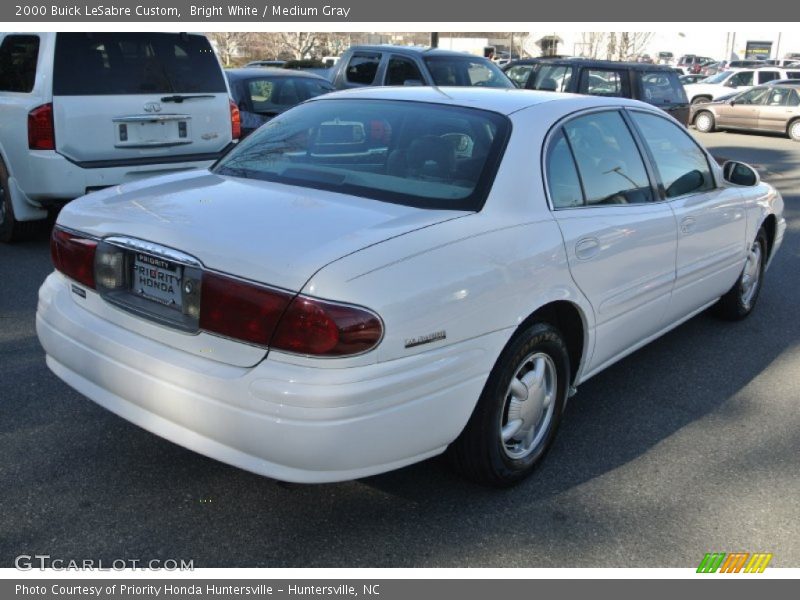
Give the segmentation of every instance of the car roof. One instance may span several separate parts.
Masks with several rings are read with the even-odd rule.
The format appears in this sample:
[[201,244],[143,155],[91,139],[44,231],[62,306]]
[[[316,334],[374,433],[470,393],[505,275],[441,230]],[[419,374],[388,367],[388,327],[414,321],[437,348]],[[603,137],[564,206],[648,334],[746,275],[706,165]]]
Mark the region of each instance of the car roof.
[[242,68],[226,69],[225,72],[230,78],[238,80],[241,79],[256,79],[264,77],[297,77],[315,79],[328,81],[326,78],[314,73],[311,73],[300,70],[288,69],[277,67],[244,67]]
[[552,106],[557,103],[569,104],[569,111],[585,108],[608,106],[632,106],[649,109],[654,109],[651,105],[639,101],[616,97],[603,97],[564,93],[507,88],[411,86],[379,87],[367,86],[347,90],[339,91],[319,96],[309,101],[326,101],[346,98],[353,99],[391,100],[419,102],[474,108],[495,112],[507,115],[532,106],[547,104]]
[[636,70],[656,71],[675,72],[674,67],[649,63],[645,63],[579,58],[555,58],[539,57],[539,58],[514,60],[504,67],[505,70],[516,65],[549,64],[566,65],[578,65],[590,68],[628,68]]
[[778,80],[774,80],[766,83],[765,85],[772,86],[777,86],[775,85],[790,87],[800,87],[800,79],[782,79]]
[[402,46],[385,44],[387,45],[361,45],[351,46],[350,50],[354,52],[368,51],[369,52],[391,52],[397,54],[415,55],[436,56],[451,56],[477,58],[484,58],[465,52],[422,46]]

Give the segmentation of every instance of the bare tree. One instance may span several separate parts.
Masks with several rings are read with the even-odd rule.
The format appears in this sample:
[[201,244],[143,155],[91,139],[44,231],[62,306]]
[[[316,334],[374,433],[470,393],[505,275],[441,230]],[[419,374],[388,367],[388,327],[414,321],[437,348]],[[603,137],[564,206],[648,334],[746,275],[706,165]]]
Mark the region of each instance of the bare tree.
[[608,35],[608,41],[606,49],[607,59],[612,60],[616,57],[617,53],[617,38],[615,32],[610,32]]
[[211,32],[207,34],[215,48],[221,60],[225,66],[231,66],[232,62],[238,57],[249,54],[249,46],[253,41],[255,34],[248,32]]
[[308,56],[313,56],[320,42],[320,34],[315,32],[280,32],[279,39],[284,49],[292,53],[296,59],[302,59]]
[[582,32],[580,46],[581,48],[580,55],[587,58],[591,58],[595,59],[599,57],[602,48],[608,34],[605,32]]

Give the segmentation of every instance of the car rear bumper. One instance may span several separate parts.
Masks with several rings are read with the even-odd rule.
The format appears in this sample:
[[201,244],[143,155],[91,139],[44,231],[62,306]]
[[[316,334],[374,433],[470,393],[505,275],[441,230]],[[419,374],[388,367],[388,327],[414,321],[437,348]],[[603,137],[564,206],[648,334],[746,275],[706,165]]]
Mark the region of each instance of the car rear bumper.
[[71,297],[69,281],[56,272],[50,275],[40,290],[36,326],[50,369],[78,392],[142,428],[192,450],[249,471],[282,480],[309,483],[352,479],[398,468],[440,453],[459,435],[469,417],[507,332],[497,332],[477,339],[397,360],[351,368],[311,368],[268,359],[251,368],[235,367],[173,349],[108,322],[87,311]]
[[95,163],[78,164],[53,151],[31,151],[24,169],[15,170],[14,177],[24,200],[35,206],[46,206],[58,201],[63,202],[76,198],[94,190],[175,172],[208,167],[223,153],[207,155],[192,155],[184,157],[171,157],[162,161],[156,158],[131,162],[100,161]]

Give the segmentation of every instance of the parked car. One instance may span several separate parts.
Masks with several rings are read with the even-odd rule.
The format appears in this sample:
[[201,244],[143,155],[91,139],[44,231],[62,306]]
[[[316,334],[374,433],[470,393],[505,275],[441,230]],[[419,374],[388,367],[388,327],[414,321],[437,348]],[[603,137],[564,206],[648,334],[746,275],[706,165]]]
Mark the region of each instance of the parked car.
[[705,76],[701,74],[692,74],[690,75],[680,75],[679,80],[681,84],[686,85],[696,83],[704,80]]
[[244,68],[225,70],[233,97],[239,109],[241,117],[241,133],[244,138],[270,119],[301,102],[333,90],[333,86],[328,80],[321,76],[301,71],[269,68]]
[[657,53],[656,60],[657,64],[672,65],[674,60],[674,53],[667,51],[661,51]]
[[692,104],[703,103],[714,100],[735,90],[743,91],[755,85],[762,85],[774,80],[787,78],[791,79],[800,78],[800,70],[787,70],[770,67],[755,69],[733,69],[719,73],[705,79],[701,82],[684,86],[686,94]]
[[691,54],[680,56],[676,66],[680,68],[684,69],[685,74],[698,74],[702,68],[707,65],[716,62],[715,60],[709,57],[704,57]]
[[245,68],[256,67],[281,68],[284,67],[287,61],[283,60],[257,60],[255,61],[251,61],[245,64]]
[[464,53],[433,48],[382,45],[378,46],[353,46],[344,52],[340,60],[333,66],[330,77],[335,89],[343,89],[370,86],[469,86],[511,88],[512,84],[496,64],[485,58]]
[[526,59],[512,62],[503,69],[517,87],[547,91],[568,92],[602,96],[626,97],[642,100],[660,108],[685,125],[689,123],[689,105],[678,74],[674,68],[668,66],[587,59]]
[[692,106],[692,121],[699,132],[712,132],[716,130],[731,129],[757,131],[780,132],[785,134],[795,141],[800,141],[800,80],[790,80],[779,84],[772,83],[764,86],[758,86],[736,94],[732,98]]
[[14,241],[31,233],[42,219],[69,200],[98,189],[167,172],[206,167],[221,156],[239,135],[239,111],[231,101],[224,73],[205,35],[166,33],[49,32],[45,33],[0,33],[0,109],[3,115],[0,130],[0,241]]
[[528,475],[552,445],[570,389],[709,306],[728,319],[746,318],[756,304],[768,264],[780,247],[786,226],[781,195],[744,163],[728,162],[721,168],[680,124],[649,104],[627,99],[488,89],[398,87],[352,90],[313,98],[268,122],[207,171],[175,174],[92,194],[68,205],[60,214],[51,241],[56,271],[47,277],[38,295],[37,330],[51,371],[82,394],[141,427],[200,453],[268,477],[301,482],[341,481],[394,469],[447,451],[458,468],[483,484],[510,485]]

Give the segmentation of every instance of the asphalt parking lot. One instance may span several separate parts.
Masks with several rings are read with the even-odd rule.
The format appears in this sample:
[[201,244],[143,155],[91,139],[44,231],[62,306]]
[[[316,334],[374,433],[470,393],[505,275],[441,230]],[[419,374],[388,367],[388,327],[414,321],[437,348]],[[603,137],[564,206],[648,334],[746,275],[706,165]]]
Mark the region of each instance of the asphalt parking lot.
[[75,393],[48,371],[33,327],[37,289],[51,268],[46,233],[28,243],[0,247],[0,517],[0,567],[11,567],[17,554],[45,554],[64,559],[193,559],[196,567],[693,567],[710,551],[773,552],[772,567],[800,567],[800,321],[796,302],[800,295],[800,144],[778,136],[719,133],[697,136],[718,155],[752,162],[785,196],[789,226],[784,245],[768,273],[756,312],[743,323],[730,324],[702,314],[582,385],[570,403],[555,447],[538,473],[516,488],[497,492],[461,480],[436,459],[384,475],[346,483],[312,486],[279,484],[200,456],[137,428]]

